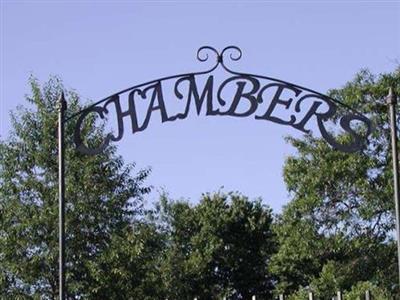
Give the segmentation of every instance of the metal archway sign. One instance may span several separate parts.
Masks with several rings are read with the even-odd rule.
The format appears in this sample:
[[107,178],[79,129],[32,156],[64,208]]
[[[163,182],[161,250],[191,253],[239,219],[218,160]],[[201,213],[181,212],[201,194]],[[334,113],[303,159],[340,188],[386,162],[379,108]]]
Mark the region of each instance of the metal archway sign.
[[[64,124],[77,117],[74,133],[74,141],[79,152],[91,155],[99,154],[112,142],[120,141],[125,133],[124,120],[129,118],[132,134],[143,131],[148,127],[152,114],[160,114],[162,122],[171,122],[188,118],[189,111],[193,111],[198,115],[217,116],[249,117],[258,120],[270,121],[278,124],[290,126],[304,133],[310,133],[309,122],[315,122],[322,136],[333,148],[346,152],[354,152],[362,149],[367,143],[367,139],[372,131],[371,121],[365,116],[352,108],[341,102],[311,89],[282,80],[270,77],[234,71],[226,64],[227,60],[237,61],[242,57],[242,52],[237,46],[229,46],[218,52],[214,47],[204,46],[197,51],[197,59],[202,62],[214,59],[214,64],[207,70],[164,77],[128,88],[99,101],[68,117],[65,116],[67,106],[63,93],[60,98],[58,139],[59,149],[58,153],[59,169],[59,298],[64,300],[66,296],[65,275],[65,191]],[[115,111],[118,128],[117,134],[108,133],[100,145],[90,148],[84,141],[81,130],[85,119],[91,114],[97,114],[102,120],[109,114],[111,110]],[[327,125],[330,120],[338,127],[333,132],[340,130],[349,136],[348,142],[342,143]],[[172,114],[168,112],[169,100],[176,100],[185,104],[182,110]],[[144,100],[147,104],[143,121],[139,123],[138,112],[135,102]],[[218,85],[212,72],[220,67],[229,76]],[[167,82],[173,87],[170,94],[174,97],[166,101],[164,88]],[[127,94],[128,108],[123,110],[120,97]],[[225,90],[233,90],[233,94],[227,98]],[[200,84],[201,77],[205,83]]]
[[[197,59],[202,62],[209,60],[211,54],[215,60],[214,64],[209,70],[170,76],[157,79],[128,88],[93,104],[77,114],[71,116],[68,120],[79,115],[75,128],[74,141],[78,150],[82,153],[91,155],[100,153],[108,146],[111,141],[116,142],[122,139],[125,131],[124,124],[124,119],[129,119],[132,133],[144,131],[148,126],[153,114],[159,114],[162,122],[171,122],[187,118],[190,111],[195,111],[197,115],[216,116],[248,117],[290,126],[304,133],[309,133],[307,126],[311,120],[315,121],[321,135],[332,147],[345,152],[353,152],[359,150],[363,147],[368,136],[371,132],[372,126],[368,118],[343,103],[328,96],[307,88],[275,78],[235,71],[227,66],[226,60],[238,61],[242,56],[242,52],[237,46],[228,46],[219,53],[214,47],[204,46],[197,51]],[[115,111],[118,127],[117,134],[108,133],[101,145],[90,148],[85,144],[81,135],[82,124],[89,114],[97,114],[102,120],[110,112],[110,108]],[[326,123],[333,119],[338,121],[338,128],[351,136],[351,141],[344,144],[340,143],[334,135],[328,131]],[[213,73],[220,65],[229,77],[219,84],[216,83]],[[180,112],[168,113],[168,104],[175,101],[186,103]],[[139,113],[136,106],[138,101],[147,103],[146,113],[142,117],[143,121],[139,123]],[[351,125],[353,121],[364,124],[366,129],[362,131],[354,129]],[[125,95],[128,102],[128,109],[122,110],[121,97]],[[164,88],[167,83],[173,87],[167,97]],[[287,116],[277,115],[278,111],[287,112]],[[234,93],[227,97],[227,90],[233,89]],[[205,80],[205,84],[200,87],[199,79]],[[342,115],[344,107],[348,110]],[[337,109],[340,104],[341,110]]]

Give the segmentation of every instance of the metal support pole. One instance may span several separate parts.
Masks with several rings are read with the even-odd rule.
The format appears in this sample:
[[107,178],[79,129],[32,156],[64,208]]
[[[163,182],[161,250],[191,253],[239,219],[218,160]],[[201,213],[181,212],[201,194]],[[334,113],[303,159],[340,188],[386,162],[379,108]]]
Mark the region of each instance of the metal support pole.
[[313,292],[309,292],[309,296],[308,294],[309,298],[308,296],[309,300],[314,300],[314,296]]
[[64,152],[65,154],[64,129],[65,113],[67,105],[64,96],[63,91],[59,100],[58,128],[58,152],[59,178],[59,299],[64,300],[66,295],[65,280],[65,163]]
[[390,88],[389,93],[387,97],[387,103],[389,106],[390,121],[391,133],[392,155],[393,173],[394,194],[395,208],[397,245],[399,281],[400,284],[400,205],[399,200],[400,202],[399,172],[399,160],[397,148],[397,137],[396,110],[397,98],[393,89],[394,88]]
[[343,292],[339,291],[337,293],[337,300],[342,300],[343,296],[342,298],[342,293]]
[[371,295],[369,290],[368,289],[365,293],[365,300],[372,300]]

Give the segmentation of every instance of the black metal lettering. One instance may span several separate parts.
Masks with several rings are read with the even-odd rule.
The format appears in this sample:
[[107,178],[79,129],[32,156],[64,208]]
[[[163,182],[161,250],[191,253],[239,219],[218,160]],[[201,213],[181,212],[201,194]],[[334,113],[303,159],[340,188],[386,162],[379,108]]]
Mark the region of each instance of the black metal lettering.
[[137,131],[141,131],[145,130],[148,126],[151,116],[152,112],[159,110],[161,115],[161,122],[163,123],[167,121],[172,121],[172,119],[168,118],[164,101],[162,90],[161,82],[159,80],[157,83],[142,90],[137,89],[137,93],[144,99],[148,98],[146,95],[149,90],[153,90],[149,106],[146,114],[145,119],[142,125],[137,127]]
[[104,113],[108,113],[107,109],[103,107],[92,107],[85,110],[79,117],[76,124],[74,132],[74,142],[76,146],[78,151],[84,154],[94,155],[100,153],[107,147],[109,143],[112,138],[112,133],[107,134],[103,142],[99,146],[95,148],[91,148],[87,147],[84,143],[81,135],[82,131],[82,126],[84,121],[89,114],[93,112],[98,114],[102,120],[105,118]]
[[294,92],[297,97],[301,92],[301,90],[297,88],[285,84],[277,83],[273,83],[265,86],[261,89],[258,95],[258,102],[263,101],[263,94],[268,88],[273,87],[278,87],[277,91],[276,91],[272,100],[265,114],[261,116],[255,116],[255,119],[262,119],[269,120],[276,123],[280,124],[289,125],[293,125],[296,121],[296,117],[293,115],[290,116],[290,121],[285,121],[278,117],[272,115],[273,112],[277,105],[283,105],[287,109],[289,108],[294,98],[289,98],[288,100],[284,100],[280,98],[284,89],[288,89]]
[[184,98],[183,94],[179,91],[179,87],[182,82],[187,81],[189,82],[189,87],[187,99],[187,102],[184,113],[179,113],[174,116],[169,117],[171,121],[178,119],[185,119],[188,115],[191,103],[192,103],[192,96],[196,107],[197,114],[200,115],[201,110],[203,106],[204,101],[206,100],[206,104],[207,110],[206,115],[218,115],[219,111],[213,109],[212,96],[213,98],[213,86],[214,80],[213,76],[209,76],[209,77],[200,96],[194,75],[190,75],[179,79],[175,82],[174,92],[178,99],[182,99]]
[[[313,115],[317,116],[317,111],[320,106],[323,102],[319,101],[314,101],[314,102],[306,114],[299,123],[291,125],[295,128],[306,133],[309,133],[310,131],[305,129],[305,126]],[[328,106],[332,105],[323,98],[317,95],[311,94],[307,94],[299,99],[296,103],[295,107],[295,111],[297,112],[301,112],[301,111],[300,107],[302,102],[307,99],[314,98],[315,98],[323,100]]]
[[[236,76],[228,79],[223,82],[220,87],[217,94],[218,100],[221,104],[225,105],[226,101],[222,99],[221,94],[224,88],[229,82],[237,80],[246,80],[244,81],[240,81],[236,82],[237,86],[236,92],[233,98],[232,104],[229,109],[225,112],[221,113],[221,115],[227,115],[241,117],[245,117],[250,115],[254,113],[258,106],[258,102],[256,97],[254,94],[259,90],[260,84],[258,80],[253,77]],[[236,112],[238,106],[242,99],[246,99],[249,104],[249,108],[244,112]],[[244,88],[249,81],[252,85],[250,91],[244,93]]]

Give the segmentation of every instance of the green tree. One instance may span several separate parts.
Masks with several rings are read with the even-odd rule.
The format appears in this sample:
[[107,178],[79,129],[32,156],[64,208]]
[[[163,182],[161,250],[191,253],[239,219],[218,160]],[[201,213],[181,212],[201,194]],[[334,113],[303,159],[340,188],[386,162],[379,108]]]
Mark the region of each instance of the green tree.
[[241,195],[216,193],[217,194],[205,194],[198,205],[192,206],[183,201],[170,202],[165,199],[162,203],[162,214],[169,237],[163,265],[163,281],[166,287],[167,294],[170,299],[191,299],[196,296],[202,299],[217,299],[225,296],[234,299],[250,299],[252,295],[270,296],[273,288],[273,279],[268,271],[268,267],[271,255],[276,251],[274,236],[271,227],[273,219],[271,209],[262,205],[260,200],[252,201]]
[[345,298],[349,300],[355,300],[364,299],[365,293],[367,291],[369,291],[372,298],[372,299],[381,300],[385,300],[390,299],[390,293],[386,290],[379,287],[369,282],[358,282],[357,284],[353,286],[351,290],[347,293],[345,294]]
[[[351,286],[360,281],[370,281],[395,293],[397,278],[397,270],[395,246],[393,239],[394,221],[394,210],[390,142],[390,131],[388,119],[388,109],[385,100],[389,87],[393,86],[399,95],[400,89],[400,68],[393,72],[376,76],[367,71],[362,71],[341,89],[336,89],[329,92],[332,97],[338,99],[368,116],[374,124],[374,130],[365,149],[356,153],[344,153],[333,149],[321,139],[307,135],[301,138],[287,138],[298,152],[286,160],[284,168],[284,179],[293,199],[285,208],[276,228],[279,244],[279,252],[273,257],[272,269],[279,279],[278,291],[292,292],[301,286],[315,285],[321,295],[335,289],[350,290]],[[347,139],[347,135],[340,135],[341,140]]]
[[165,241],[164,237],[153,224],[141,221],[135,223],[130,227],[126,227],[124,234],[113,235],[107,249],[103,252],[98,261],[94,262],[92,272],[94,281],[89,294],[90,299],[141,299],[146,300],[165,299],[166,293],[161,282],[162,279],[160,271],[161,267],[161,258],[165,247]]
[[[42,88],[34,78],[29,81],[33,93],[27,97],[29,108],[20,107],[12,117],[12,128],[9,138],[0,142],[0,297],[10,299],[21,297],[32,297],[36,299],[56,299],[58,292],[58,250],[57,135],[57,113],[58,99],[64,87],[59,79],[51,78]],[[110,254],[110,247],[124,239],[128,233],[135,236],[131,231],[135,216],[142,213],[142,198],[150,189],[143,185],[149,170],[140,170],[133,176],[134,165],[125,165],[114,147],[108,147],[102,154],[94,156],[83,155],[75,151],[72,141],[74,122],[67,122],[66,127],[66,241],[67,282],[69,297],[78,297],[89,298],[103,288],[97,276],[102,272],[113,272],[113,264],[104,265],[104,256]],[[84,126],[89,142],[98,143],[104,136],[104,128],[96,124],[96,119],[93,117],[88,119]],[[81,109],[78,95],[70,90],[66,94],[69,115]],[[106,294],[102,294],[102,299],[110,299]]]

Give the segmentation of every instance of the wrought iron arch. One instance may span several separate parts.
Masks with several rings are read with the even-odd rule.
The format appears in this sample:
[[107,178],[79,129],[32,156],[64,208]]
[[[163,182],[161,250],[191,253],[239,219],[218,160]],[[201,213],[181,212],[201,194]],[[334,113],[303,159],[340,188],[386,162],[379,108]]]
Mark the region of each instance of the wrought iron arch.
[[[154,110],[159,110],[163,122],[185,119],[193,102],[198,113],[206,107],[206,115],[246,117],[253,116],[257,120],[267,120],[276,123],[290,126],[303,132],[310,132],[305,126],[311,119],[316,120],[322,137],[333,147],[341,151],[350,152],[361,150],[366,144],[368,137],[373,129],[371,121],[361,113],[340,101],[311,89],[276,78],[248,73],[234,71],[225,63],[229,61],[239,61],[242,56],[242,51],[236,46],[225,47],[221,52],[210,46],[203,46],[197,50],[197,59],[201,62],[209,61],[212,56],[215,61],[208,70],[163,77],[130,87],[94,103],[80,111],[67,117],[66,113],[67,105],[62,93],[60,100],[58,129],[59,193],[59,291],[60,299],[65,299],[66,291],[65,282],[65,166],[64,124],[77,117],[77,122],[75,126],[74,139],[78,151],[87,154],[97,154],[104,150],[111,141],[119,141],[123,136],[124,131],[123,118],[131,117],[132,132],[145,130],[150,120],[151,114]],[[81,127],[85,119],[90,113],[94,113],[103,118],[110,112],[107,107],[112,104],[115,108],[118,122],[118,132],[117,136],[111,133],[107,134],[102,144],[94,148],[90,148],[85,145],[81,136]],[[184,94],[179,90],[179,85],[186,81],[189,85],[187,96],[187,104],[184,111],[172,116],[166,113],[162,87],[161,83],[170,80],[175,80],[173,93],[177,99],[184,99]],[[398,265],[400,273],[400,194],[398,170],[398,160],[393,159],[394,197],[396,205],[396,225],[398,248]],[[392,157],[397,158],[397,135],[395,106],[397,102],[397,98],[392,89],[387,99],[390,110],[391,121]],[[219,65],[231,76],[220,84],[216,92],[217,100],[221,107],[213,107],[214,87],[214,82],[212,73]],[[135,97],[147,98],[148,93],[152,95],[148,98],[150,103],[144,123],[139,124],[136,116]],[[286,109],[292,108],[295,113],[302,112],[303,102],[313,100],[300,120],[297,115],[292,113],[289,119],[283,119],[273,114],[275,107],[280,105]],[[343,144],[325,127],[327,120],[333,120],[340,125],[341,129],[350,136],[350,143]],[[228,108],[227,101],[221,96],[223,87],[231,82],[235,82],[237,87],[235,94]],[[265,101],[263,92],[271,88],[275,88],[275,93],[269,100],[268,108],[263,115],[256,114],[257,106]],[[199,93],[195,78],[200,75],[209,75],[203,90]],[[128,101],[129,106],[128,110],[123,111],[120,102],[120,94],[129,93]],[[240,101],[247,101],[249,108],[245,112],[237,110]],[[288,99],[281,98],[283,91],[290,91],[294,96]],[[351,125],[353,121],[362,122],[364,130]],[[319,110],[322,104],[329,108],[324,111]],[[268,81],[263,86],[260,81]],[[250,86],[250,91],[244,89]]]
[[[267,120],[280,124],[287,125],[306,133],[310,132],[305,127],[312,117],[316,118],[318,127],[322,136],[330,145],[339,150],[347,152],[353,152],[361,149],[372,130],[372,125],[369,119],[359,112],[342,102],[306,87],[272,77],[234,71],[226,64],[226,60],[235,61],[241,60],[242,52],[238,46],[227,46],[220,52],[211,46],[203,46],[197,50],[197,59],[201,62],[209,61],[212,56],[215,60],[212,66],[206,70],[163,77],[130,87],[92,104],[81,111],[66,118],[65,122],[78,117],[74,135],[74,140],[79,152],[87,154],[97,154],[103,151],[111,141],[118,141],[123,137],[124,131],[123,118],[130,116],[131,120],[133,133],[145,130],[149,123],[152,111],[159,110],[161,114],[162,122],[168,122],[186,118],[191,104],[195,103],[198,115],[204,106],[206,106],[206,115],[217,116],[222,116],[226,115],[240,117],[246,117],[253,115],[256,120]],[[85,145],[81,136],[81,127],[88,114],[94,113],[103,119],[109,112],[108,105],[113,105],[116,111],[118,123],[118,135],[108,134],[101,145],[91,149]],[[184,112],[172,116],[167,114],[163,91],[162,83],[171,80],[175,80],[174,96],[179,99],[183,99],[184,95],[179,90],[179,85],[183,82],[189,82],[189,91],[187,97],[187,106]],[[340,143],[333,134],[328,131],[324,123],[331,119],[337,120],[341,128],[351,136],[351,142],[346,144]],[[295,113],[302,113],[302,106],[304,101],[311,101],[311,105],[300,120],[292,113],[289,121],[273,115],[274,110],[277,106],[281,106],[288,110],[292,108]],[[212,73],[219,65],[231,76],[221,83],[217,90],[217,100],[220,108],[213,107],[214,79]],[[139,124],[135,104],[136,98],[149,99],[150,105],[143,124]],[[220,110],[228,105],[221,95],[223,89],[231,82],[236,82],[237,89],[228,109]],[[272,88],[276,90],[264,115],[256,115],[255,112],[260,104],[264,102],[263,93]],[[203,90],[200,94],[196,82],[196,77],[209,74],[209,78]],[[123,111],[120,102],[120,95],[128,93],[129,110]],[[359,121],[365,125],[366,130],[362,133],[351,126],[352,121]],[[244,101],[248,102],[250,108],[245,112],[237,112],[238,104]],[[282,92],[293,92],[295,97],[287,99],[281,99]],[[342,117],[338,115],[338,106],[348,110]],[[324,112],[319,110],[323,103],[329,108]],[[251,92],[245,92],[245,86],[251,86]],[[260,81],[269,81],[263,86]]]

